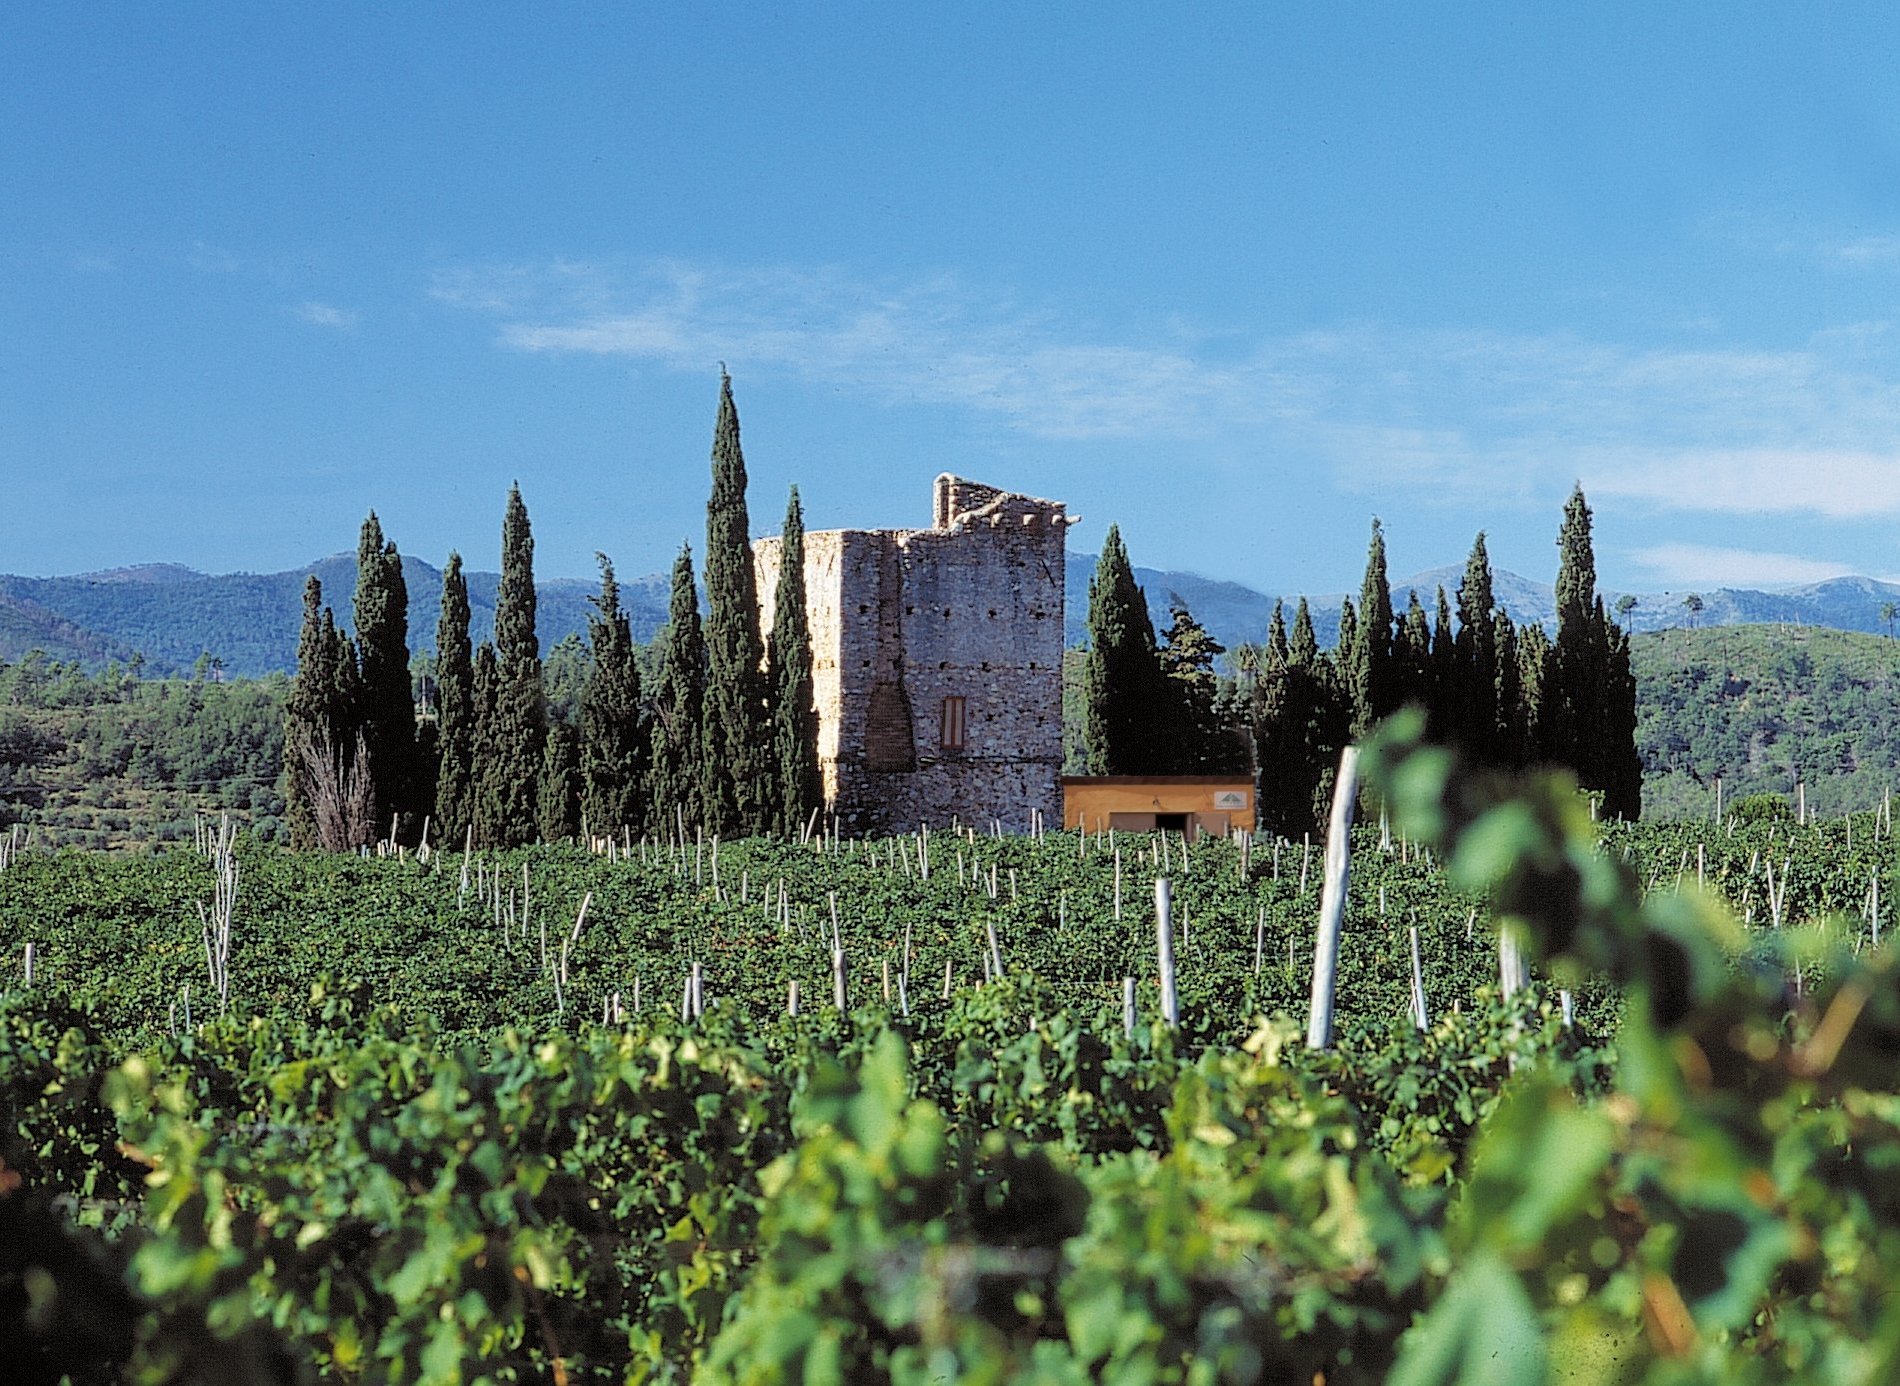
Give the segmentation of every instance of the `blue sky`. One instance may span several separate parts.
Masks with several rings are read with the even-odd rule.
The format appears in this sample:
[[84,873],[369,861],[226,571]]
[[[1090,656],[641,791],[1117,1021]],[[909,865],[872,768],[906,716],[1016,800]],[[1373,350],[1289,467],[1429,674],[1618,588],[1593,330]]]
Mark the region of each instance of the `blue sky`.
[[734,373],[759,533],[775,531],[793,481],[813,526],[927,524],[930,478],[944,469],[1070,502],[1084,550],[1117,520],[1137,562],[1313,593],[1357,585],[1372,515],[1384,519],[1395,575],[1461,559],[1481,527],[1497,564],[1548,581],[1561,502],[1580,478],[1595,509],[1603,583],[1649,591],[1900,570],[1900,22],[1883,6],[1448,6],[70,5],[21,0],[0,26],[0,571],[48,574],[167,559],[214,571],[282,569],[348,547],[370,506],[406,553],[495,565],[505,488],[521,480],[545,575],[588,575],[601,548],[628,574],[663,568],[683,538],[700,543],[719,361]]

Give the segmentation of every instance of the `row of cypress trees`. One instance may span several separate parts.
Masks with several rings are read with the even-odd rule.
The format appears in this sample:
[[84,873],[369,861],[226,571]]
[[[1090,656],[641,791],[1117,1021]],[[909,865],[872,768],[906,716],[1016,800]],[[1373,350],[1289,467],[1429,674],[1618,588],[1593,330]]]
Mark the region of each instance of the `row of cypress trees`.
[[1537,622],[1519,626],[1497,602],[1483,532],[1477,535],[1453,604],[1441,586],[1430,616],[1414,590],[1403,613],[1393,611],[1382,528],[1376,518],[1359,603],[1344,602],[1334,651],[1319,651],[1306,598],[1299,599],[1290,636],[1277,602],[1266,642],[1242,691],[1258,768],[1260,817],[1264,825],[1286,834],[1311,830],[1324,822],[1338,750],[1403,705],[1423,708],[1430,737],[1459,748],[1476,763],[1505,767],[1548,764],[1570,768],[1584,788],[1599,794],[1606,815],[1633,820],[1641,812],[1642,766],[1636,747],[1636,692],[1628,634],[1613,621],[1596,589],[1590,511],[1579,486],[1566,503],[1560,532],[1554,641]]
[[339,629],[313,576],[306,589],[298,672],[286,710],[286,791],[294,843],[347,850],[391,831],[413,839],[428,818],[433,839],[501,847],[617,832],[795,833],[822,801],[805,600],[802,512],[795,486],[788,505],[771,639],[762,638],[746,505],[746,475],[730,378],[722,371],[708,510],[704,623],[688,545],[673,566],[668,623],[657,639],[649,692],[611,560],[598,554],[602,586],[589,619],[590,657],[574,724],[550,718],[536,625],[532,527],[517,484],[506,501],[494,641],[472,645],[467,584],[458,552],[447,560],[436,640],[434,717],[418,721],[410,683],[406,606],[400,558],[371,513],[359,551],[354,640]]
[[1306,598],[1299,599],[1289,634],[1283,606],[1275,602],[1266,643],[1235,651],[1235,679],[1222,689],[1213,675],[1213,657],[1225,651],[1177,604],[1171,628],[1159,642],[1117,528],[1111,526],[1090,588],[1089,643],[1084,666],[1084,746],[1089,774],[1243,773],[1256,768],[1261,825],[1291,835],[1323,824],[1339,750],[1402,705],[1423,707],[1431,737],[1460,747],[1478,763],[1507,766],[1549,763],[1570,767],[1611,816],[1635,818],[1641,810],[1641,763],[1635,747],[1635,690],[1628,636],[1611,618],[1596,590],[1590,511],[1579,487],[1564,508],[1556,589],[1557,629],[1554,643],[1539,623],[1518,626],[1497,602],[1483,533],[1477,536],[1453,604],[1441,586],[1431,614],[1413,591],[1403,613],[1392,607],[1382,526],[1376,518],[1359,602],[1344,601],[1336,647],[1321,651]]

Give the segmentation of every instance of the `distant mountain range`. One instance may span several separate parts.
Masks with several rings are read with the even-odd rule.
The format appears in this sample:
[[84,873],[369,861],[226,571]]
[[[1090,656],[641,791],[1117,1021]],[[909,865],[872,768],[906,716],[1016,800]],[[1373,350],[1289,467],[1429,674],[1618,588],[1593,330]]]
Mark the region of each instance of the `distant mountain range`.
[[[293,670],[305,579],[313,573],[322,582],[326,601],[347,625],[356,572],[354,554],[338,554],[301,568],[280,573],[208,575],[178,565],[157,563],[65,577],[37,578],[0,575],[0,659],[14,661],[33,649],[92,668],[141,656],[153,674],[187,672],[203,654],[214,658],[228,677]],[[1849,577],[1775,591],[1703,588],[1697,626],[1782,624],[1889,633],[1880,608],[1900,601],[1900,585]],[[1241,584],[1188,573],[1136,568],[1158,631],[1169,625],[1171,604],[1182,602],[1223,645],[1264,640],[1274,597]],[[567,635],[585,635],[596,581],[558,578],[537,583],[539,632],[544,652]],[[441,570],[419,559],[404,557],[412,648],[431,649],[439,613]],[[669,578],[660,573],[622,581],[622,595],[636,639],[649,640],[665,621]],[[1555,622],[1553,588],[1496,569],[1493,588],[1498,602],[1519,622]],[[1065,635],[1071,645],[1085,639],[1088,590],[1096,556],[1068,555]],[[1637,632],[1692,624],[1681,592],[1639,594],[1630,619]],[[1441,584],[1454,601],[1462,564],[1430,570],[1393,582],[1394,607],[1402,611],[1413,589],[1430,612]],[[473,636],[478,642],[492,634],[498,574],[469,572]],[[1309,599],[1320,643],[1334,642],[1344,594],[1320,594]],[[1620,592],[1604,595],[1613,607]]]

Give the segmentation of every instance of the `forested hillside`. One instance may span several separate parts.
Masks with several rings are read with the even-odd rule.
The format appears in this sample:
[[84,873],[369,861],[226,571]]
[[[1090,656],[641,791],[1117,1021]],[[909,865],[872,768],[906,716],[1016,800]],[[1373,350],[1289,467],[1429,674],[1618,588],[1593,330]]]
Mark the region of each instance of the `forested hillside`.
[[1638,635],[1632,649],[1639,690],[1638,745],[1645,764],[1645,817],[1713,816],[1718,775],[1727,800],[1759,793],[1791,794],[1800,781],[1810,810],[1829,815],[1875,805],[1900,771],[1900,639],[1809,627],[1726,626]]

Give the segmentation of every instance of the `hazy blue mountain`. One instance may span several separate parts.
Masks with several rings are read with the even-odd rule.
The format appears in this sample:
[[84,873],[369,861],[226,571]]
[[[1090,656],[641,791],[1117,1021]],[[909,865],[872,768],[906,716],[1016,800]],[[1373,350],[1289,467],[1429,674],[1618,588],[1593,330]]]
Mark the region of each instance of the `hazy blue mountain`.
[[[230,676],[255,676],[275,670],[294,671],[305,579],[314,573],[322,583],[326,603],[348,627],[356,574],[355,554],[337,554],[297,570],[268,574],[209,575],[163,563],[53,579],[0,576],[0,658],[12,660],[37,647],[55,658],[94,667],[141,652],[153,673],[187,671],[203,653],[212,656]],[[537,583],[537,623],[544,652],[567,634],[585,634],[596,581],[558,578]],[[432,649],[440,604],[441,570],[421,560],[404,556],[404,574],[409,594],[410,645],[416,651]],[[623,582],[622,595],[636,639],[648,640],[664,621],[668,577],[658,574]],[[469,572],[471,627],[476,642],[492,637],[498,573]]]
[[[0,575],[0,659],[16,660],[33,648],[92,669],[142,653],[152,673],[184,672],[207,653],[232,677],[293,670],[305,578],[313,572],[323,583],[325,599],[347,627],[355,578],[355,556],[346,552],[285,573],[208,575],[176,564],[155,563],[66,577],[34,578]],[[1857,576],[1778,590],[1703,588],[1696,626],[1782,624],[1889,633],[1880,608],[1888,602],[1900,607],[1900,585]],[[1244,585],[1191,573],[1135,568],[1158,631],[1170,624],[1170,605],[1179,600],[1230,650],[1243,641],[1264,641],[1274,597]],[[538,583],[538,626],[544,653],[567,635],[584,635],[597,581],[555,577]],[[428,562],[405,556],[412,650],[432,650],[442,573]],[[622,595],[637,640],[650,640],[665,620],[669,575],[661,572],[622,581]],[[1496,598],[1518,622],[1555,623],[1553,588],[1500,569],[1493,572]],[[1067,560],[1066,641],[1085,641],[1088,587],[1097,560],[1093,554],[1070,553]],[[1690,625],[1682,591],[1639,594],[1630,622],[1638,632]],[[1430,611],[1441,583],[1454,603],[1461,564],[1428,570],[1393,582],[1394,607],[1402,612],[1412,589]],[[474,639],[491,638],[499,575],[473,571],[468,574]],[[1334,643],[1343,593],[1310,596],[1316,632],[1323,646]],[[1620,592],[1604,594],[1613,609]]]

